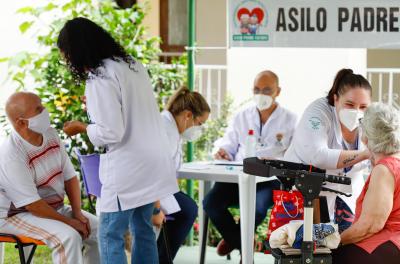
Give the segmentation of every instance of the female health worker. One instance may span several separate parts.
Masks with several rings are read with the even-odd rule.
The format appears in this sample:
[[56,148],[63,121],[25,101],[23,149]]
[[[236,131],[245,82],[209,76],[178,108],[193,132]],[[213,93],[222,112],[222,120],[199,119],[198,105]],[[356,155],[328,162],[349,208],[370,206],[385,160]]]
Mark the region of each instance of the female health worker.
[[64,131],[70,136],[80,133],[86,133],[93,145],[106,148],[106,153],[100,156],[99,176],[102,184],[100,206],[100,216],[99,243],[102,263],[127,263],[124,247],[124,234],[129,227],[135,239],[132,250],[131,263],[140,263],[153,264],[158,263],[158,254],[156,240],[151,221],[155,202],[178,191],[174,170],[168,150],[167,135],[164,129],[149,76],[144,66],[126,53],[124,49],[113,39],[109,33],[93,22],[85,18],[75,18],[66,22],[59,35],[57,44],[75,78],[86,83],[85,91],[87,110],[90,117],[90,125],[75,120],[64,124]]
[[[182,87],[171,97],[167,105],[166,110],[161,113],[164,125],[166,129],[169,140],[171,153],[176,171],[178,171],[182,162],[182,140],[194,141],[200,137],[202,132],[202,126],[209,117],[210,107],[202,95],[196,92],[191,92],[187,87]],[[187,236],[197,216],[198,209],[195,201],[191,198],[182,192],[178,192],[173,195],[181,210],[169,215],[173,220],[165,222],[170,252],[172,260],[176,256],[177,252]],[[158,239],[158,244],[159,260],[160,264],[168,263],[165,241],[162,233]],[[161,200],[161,209],[169,207],[173,207],[173,202],[169,199]],[[161,218],[165,210],[160,211]]]
[[329,214],[331,220],[335,219],[341,232],[350,225],[354,216],[356,200],[364,186],[363,171],[367,164],[366,160],[370,158],[370,153],[361,142],[361,136],[359,128],[359,121],[363,116],[364,112],[371,102],[371,95],[372,89],[368,81],[362,76],[354,73],[349,69],[342,69],[337,74],[327,97],[318,99],[307,107],[295,132],[291,146],[285,153],[284,160],[312,165],[319,168],[327,170],[327,174],[345,175],[351,178],[352,182],[351,186],[336,184],[328,184],[324,187],[334,189],[346,193],[352,193],[351,198],[330,192],[321,192],[321,196],[327,196]]

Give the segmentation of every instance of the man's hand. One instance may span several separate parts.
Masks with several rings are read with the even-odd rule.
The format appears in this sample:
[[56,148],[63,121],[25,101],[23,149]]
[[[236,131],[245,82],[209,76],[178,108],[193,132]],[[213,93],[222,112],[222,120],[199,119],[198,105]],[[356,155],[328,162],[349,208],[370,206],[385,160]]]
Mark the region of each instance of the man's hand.
[[90,223],[89,219],[84,216],[81,211],[80,212],[74,213],[73,216],[74,219],[78,220],[85,225],[87,230],[88,236],[90,235],[91,231]]
[[90,235],[89,234],[87,230],[87,226],[83,223],[80,221],[72,218],[68,220],[67,224],[69,225],[73,228],[78,232],[79,232],[82,237],[83,240],[88,239],[86,238]]
[[73,136],[80,133],[85,133],[86,131],[87,124],[84,123],[79,121],[69,121],[64,124],[63,131],[69,136]]
[[227,152],[224,149],[220,148],[216,154],[214,156],[215,159],[220,160],[226,160],[231,161],[231,159]]
[[152,217],[152,221],[153,225],[157,227],[159,229],[161,228],[163,223],[164,223],[166,219],[164,214],[161,210],[157,215],[153,215]]

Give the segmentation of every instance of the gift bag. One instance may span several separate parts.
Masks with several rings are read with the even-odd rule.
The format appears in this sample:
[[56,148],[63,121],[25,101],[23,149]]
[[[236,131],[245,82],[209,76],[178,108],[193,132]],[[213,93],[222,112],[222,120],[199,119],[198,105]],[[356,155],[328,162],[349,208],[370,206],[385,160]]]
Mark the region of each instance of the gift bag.
[[304,212],[304,200],[302,194],[298,191],[293,191],[273,190],[273,200],[274,204],[271,212],[268,231],[267,232],[267,239],[268,241],[272,232],[278,228],[288,223],[293,220],[303,220]]

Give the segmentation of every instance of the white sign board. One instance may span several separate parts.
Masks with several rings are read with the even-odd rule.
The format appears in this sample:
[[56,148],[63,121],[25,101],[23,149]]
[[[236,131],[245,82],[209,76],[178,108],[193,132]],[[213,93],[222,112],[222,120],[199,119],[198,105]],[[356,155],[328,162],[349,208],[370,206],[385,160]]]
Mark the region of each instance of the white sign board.
[[349,48],[382,48],[389,49],[400,48],[400,0],[288,0],[229,0],[229,20],[230,28],[229,35],[231,47],[314,47]]

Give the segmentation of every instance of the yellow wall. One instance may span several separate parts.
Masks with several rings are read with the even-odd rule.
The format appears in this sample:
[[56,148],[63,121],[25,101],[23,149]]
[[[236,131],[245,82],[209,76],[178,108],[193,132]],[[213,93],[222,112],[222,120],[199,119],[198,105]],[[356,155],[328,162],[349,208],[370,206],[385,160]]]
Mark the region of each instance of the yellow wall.
[[147,32],[149,36],[150,37],[159,36],[160,34],[160,4],[159,0],[138,0],[139,5],[140,4],[147,4],[148,8],[149,8],[146,16],[144,20],[144,24],[147,28]]

